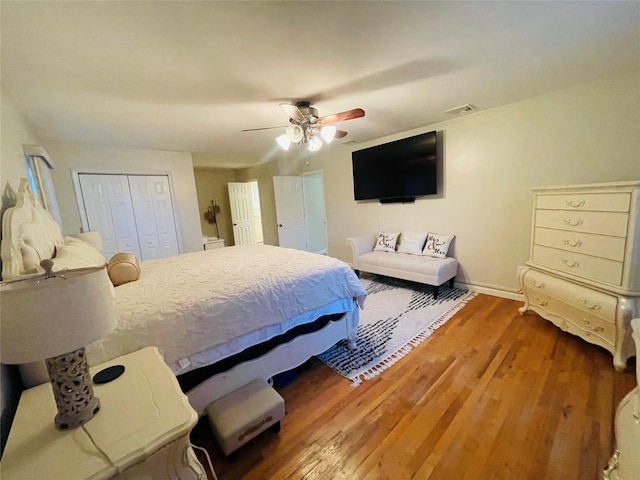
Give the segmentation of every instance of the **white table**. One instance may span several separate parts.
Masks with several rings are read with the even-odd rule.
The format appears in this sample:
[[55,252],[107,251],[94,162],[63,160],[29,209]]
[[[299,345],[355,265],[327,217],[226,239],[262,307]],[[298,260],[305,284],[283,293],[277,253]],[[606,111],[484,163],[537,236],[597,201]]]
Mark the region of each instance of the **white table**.
[[94,385],[94,393],[100,399],[101,411],[82,427],[66,431],[56,430],[53,420],[57,411],[53,394],[49,383],[23,391],[0,465],[0,474],[3,478],[19,480],[26,479],[70,480],[75,479],[158,479],[205,480],[206,476],[190,445],[189,434],[199,418],[180,389],[175,377],[163,360],[156,347],[148,347],[90,369],[92,375],[110,365],[123,364],[126,370],[117,380],[101,385]]
[[225,239],[214,237],[209,237],[204,239],[204,249],[206,250],[210,250],[218,248],[224,248],[225,246]]

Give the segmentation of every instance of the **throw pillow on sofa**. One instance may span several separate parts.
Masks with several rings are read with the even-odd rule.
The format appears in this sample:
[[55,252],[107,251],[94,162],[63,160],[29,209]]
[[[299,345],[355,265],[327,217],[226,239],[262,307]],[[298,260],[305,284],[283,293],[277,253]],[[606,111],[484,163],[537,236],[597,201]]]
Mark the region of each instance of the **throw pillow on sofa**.
[[399,234],[400,233],[379,233],[374,250],[375,251],[391,252],[395,252],[395,249]]
[[438,258],[446,258],[448,250],[455,235],[445,235],[429,233],[427,236],[426,243],[422,252],[422,255],[430,256]]
[[421,255],[427,238],[427,234],[416,232],[406,231],[401,233],[399,241],[398,249],[398,253],[404,253],[416,255]]

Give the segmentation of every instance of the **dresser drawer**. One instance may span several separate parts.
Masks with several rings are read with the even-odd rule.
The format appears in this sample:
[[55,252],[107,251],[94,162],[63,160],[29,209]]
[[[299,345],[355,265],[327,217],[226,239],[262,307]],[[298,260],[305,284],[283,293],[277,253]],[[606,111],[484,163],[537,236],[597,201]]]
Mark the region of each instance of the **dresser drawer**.
[[532,260],[537,263],[548,266],[561,271],[586,278],[614,285],[621,285],[622,281],[622,276],[623,264],[617,261],[575,253],[571,253],[539,245],[534,245],[533,249]]
[[531,294],[531,298],[542,295],[548,297],[554,298],[559,301],[580,310],[586,314],[596,316],[609,323],[615,323],[618,300],[616,296],[606,294],[547,274],[530,268],[524,274],[522,278],[522,287]]
[[621,262],[624,260],[626,242],[625,238],[620,237],[592,234],[581,232],[571,232],[563,230],[558,230],[538,227],[534,231],[534,243],[536,244],[572,252],[575,252],[605,258]]
[[626,237],[628,224],[628,213],[598,212],[577,212],[561,210],[545,210],[537,209],[535,213],[535,226],[548,228],[616,236],[622,237]]
[[530,306],[544,316],[552,316],[559,317],[566,321],[566,325],[559,325],[561,328],[588,340],[593,340],[593,337],[597,337],[606,343],[607,348],[611,349],[615,341],[616,327],[615,323],[608,322],[594,315],[585,312],[573,306],[560,301],[553,297],[537,292],[528,291],[527,296]]
[[539,194],[536,198],[536,207],[540,209],[567,210],[601,211],[616,212],[628,212],[631,198],[631,193],[575,193],[568,194]]

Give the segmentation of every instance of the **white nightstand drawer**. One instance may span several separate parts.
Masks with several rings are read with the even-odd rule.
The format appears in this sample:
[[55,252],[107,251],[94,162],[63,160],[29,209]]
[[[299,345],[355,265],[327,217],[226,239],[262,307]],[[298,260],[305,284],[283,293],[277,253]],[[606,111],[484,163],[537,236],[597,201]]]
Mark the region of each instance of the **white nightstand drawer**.
[[618,301],[616,296],[606,294],[541,272],[536,270],[531,269],[525,272],[522,281],[523,288],[533,297],[542,295],[555,298],[560,301],[578,309],[586,314],[596,316],[610,323],[615,323],[616,313]]
[[622,276],[623,264],[612,260],[575,253],[571,253],[551,248],[538,245],[534,245],[532,257],[532,261],[565,272],[582,277],[614,285],[621,285],[622,281]]
[[624,237],[618,237],[592,234],[580,232],[572,232],[539,227],[534,230],[534,243],[536,244],[572,252],[595,256],[621,262],[624,260],[626,241]]
[[623,237],[627,236],[628,220],[628,213],[604,212],[579,212],[560,210],[545,210],[537,209],[535,213],[535,226],[562,230],[583,232],[616,236]]
[[577,192],[568,194],[539,194],[536,199],[536,207],[540,209],[598,211],[623,212],[629,212],[631,193],[581,193]]

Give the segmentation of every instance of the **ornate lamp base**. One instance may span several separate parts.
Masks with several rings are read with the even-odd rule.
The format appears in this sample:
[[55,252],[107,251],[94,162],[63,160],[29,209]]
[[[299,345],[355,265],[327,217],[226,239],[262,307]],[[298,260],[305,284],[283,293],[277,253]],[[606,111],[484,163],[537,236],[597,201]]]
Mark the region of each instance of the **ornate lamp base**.
[[100,409],[99,399],[94,397],[91,378],[86,360],[84,347],[72,352],[47,359],[46,364],[57,407],[58,413],[55,418],[56,427],[61,430],[75,429],[85,423],[96,415]]

